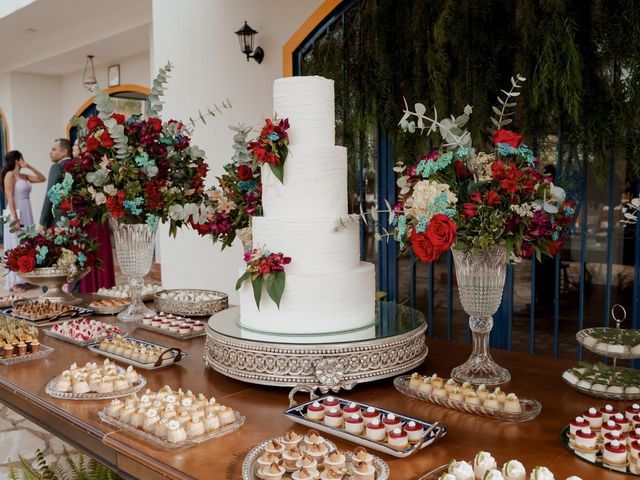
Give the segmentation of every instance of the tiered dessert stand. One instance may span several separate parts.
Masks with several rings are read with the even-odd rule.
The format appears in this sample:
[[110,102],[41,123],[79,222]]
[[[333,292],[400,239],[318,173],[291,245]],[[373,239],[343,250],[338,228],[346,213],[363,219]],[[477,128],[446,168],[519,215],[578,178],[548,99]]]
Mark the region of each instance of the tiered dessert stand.
[[208,322],[205,361],[207,365],[224,375],[247,382],[272,386],[293,387],[289,395],[291,403],[296,392],[305,391],[313,395],[315,390],[337,392],[341,389],[349,390],[358,384],[395,376],[413,369],[424,361],[428,351],[425,341],[426,322],[423,314],[412,308],[391,302],[377,302],[375,323],[369,327],[355,331],[330,335],[282,335],[278,336],[246,330],[240,326],[240,307],[233,307],[212,316]]

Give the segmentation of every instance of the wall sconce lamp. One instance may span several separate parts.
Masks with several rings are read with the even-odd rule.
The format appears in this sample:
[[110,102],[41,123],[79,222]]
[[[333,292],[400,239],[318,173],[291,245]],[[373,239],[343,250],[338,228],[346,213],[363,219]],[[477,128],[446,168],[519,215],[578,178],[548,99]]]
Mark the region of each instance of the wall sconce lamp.
[[97,80],[93,61],[94,55],[87,55],[87,59],[84,70],[82,78],[82,83],[85,88],[90,91],[94,85],[97,85]]
[[251,28],[245,20],[244,26],[234,33],[238,36],[242,53],[246,54],[247,62],[251,57],[258,63],[260,64],[264,57],[264,52],[262,48],[258,46],[254,51],[253,45],[255,36],[258,32]]

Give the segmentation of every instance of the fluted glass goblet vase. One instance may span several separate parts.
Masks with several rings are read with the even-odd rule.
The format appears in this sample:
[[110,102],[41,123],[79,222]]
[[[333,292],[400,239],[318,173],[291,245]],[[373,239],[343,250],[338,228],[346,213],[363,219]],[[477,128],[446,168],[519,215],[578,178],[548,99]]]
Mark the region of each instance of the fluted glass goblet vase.
[[112,219],[110,221],[115,241],[117,255],[121,270],[127,276],[130,290],[131,303],[127,308],[116,317],[123,322],[140,321],[145,315],[155,315],[155,311],[146,307],[142,301],[141,294],[144,277],[150,272],[155,244],[156,230],[151,228],[145,223],[126,224]]
[[510,380],[511,376],[508,370],[498,365],[492,358],[489,351],[489,337],[493,324],[492,316],[497,311],[502,299],[507,265],[505,248],[501,246],[493,246],[482,250],[464,252],[456,249],[452,250],[455,266],[459,294],[463,309],[470,315],[469,324],[472,334],[473,352],[465,363],[452,370],[451,377],[459,382],[468,382],[475,385],[483,384],[490,386],[502,384]]

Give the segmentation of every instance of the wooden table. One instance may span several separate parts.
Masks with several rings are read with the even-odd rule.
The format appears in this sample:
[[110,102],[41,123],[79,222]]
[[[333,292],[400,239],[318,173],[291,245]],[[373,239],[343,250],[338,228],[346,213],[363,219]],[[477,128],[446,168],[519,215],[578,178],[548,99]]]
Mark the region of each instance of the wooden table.
[[[148,388],[157,389],[167,384],[174,388],[182,387],[211,396],[241,412],[248,420],[239,431],[196,447],[175,452],[162,451],[101,422],[96,413],[109,401],[70,401],[51,398],[45,392],[45,384],[75,361],[80,365],[103,358],[83,348],[42,335],[40,341],[56,349],[48,359],[9,366],[0,366],[0,401],[127,477],[146,479],[164,478],[187,479],[240,479],[243,458],[254,445],[295,427],[300,432],[305,430],[282,416],[282,410],[288,407],[287,390],[252,385],[229,379],[205,367],[203,360],[204,338],[184,341],[136,328],[135,336],[167,345],[177,346],[190,353],[180,364],[157,371],[145,372]],[[538,399],[543,405],[542,413],[535,421],[524,423],[507,423],[437,407],[406,397],[395,390],[390,380],[361,385],[342,396],[427,420],[442,422],[448,429],[447,436],[411,457],[399,459],[381,455],[390,467],[392,480],[413,479],[453,459],[471,459],[480,449],[491,452],[500,465],[511,458],[520,459],[529,470],[536,465],[546,465],[561,480],[575,474],[584,479],[623,479],[624,475],[590,466],[567,453],[560,442],[560,432],[569,420],[590,406],[601,406],[603,402],[571,390],[561,379],[561,373],[571,362],[504,351],[493,351],[495,359],[512,372],[513,380],[502,389],[512,390],[522,397]],[[461,363],[469,353],[469,346],[428,340],[430,352],[420,371],[448,376],[452,367]],[[339,447],[354,449],[353,445],[331,437]],[[110,317],[96,317],[115,323]]]

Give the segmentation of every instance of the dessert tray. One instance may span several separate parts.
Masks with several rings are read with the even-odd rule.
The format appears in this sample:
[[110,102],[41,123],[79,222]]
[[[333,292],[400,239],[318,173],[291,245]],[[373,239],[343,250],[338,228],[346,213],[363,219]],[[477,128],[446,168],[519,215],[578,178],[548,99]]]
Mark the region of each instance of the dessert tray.
[[518,398],[513,394],[508,395],[498,387],[491,393],[485,388],[480,387],[476,388],[468,384],[459,385],[452,380],[445,380],[436,376],[423,377],[415,373],[411,375],[404,375],[394,379],[394,385],[396,389],[407,396],[443,407],[511,422],[523,422],[533,420],[540,414],[542,406],[538,401]]
[[84,347],[96,342],[103,338],[111,338],[117,335],[127,335],[122,333],[119,327],[110,324],[95,320],[90,320],[86,318],[60,323],[54,323],[50,329],[44,330],[45,335],[80,346]]
[[[117,285],[111,288],[101,288],[96,292],[93,295],[98,298],[114,298],[130,300],[130,292],[128,283],[121,285]],[[161,285],[151,284],[143,284],[141,292],[141,299],[144,301],[150,301],[154,299],[154,294],[162,289]]]
[[[284,436],[271,439],[253,448],[245,458],[242,469],[242,480],[254,480],[272,478],[262,473],[262,468],[278,470],[284,474],[276,478],[289,479],[297,478],[303,469],[311,476],[303,478],[318,478],[322,473],[324,478],[342,480],[357,478],[367,478],[375,480],[387,480],[390,476],[388,465],[380,458],[367,453],[365,449],[360,447],[353,452],[337,450],[335,444],[323,438],[313,429],[303,436],[290,431]],[[353,471],[354,467],[366,468],[369,476],[355,477]],[[322,456],[313,452],[307,454],[314,444],[318,446],[314,450],[327,451],[326,455]],[[329,458],[330,454],[334,454],[334,458]]]
[[135,395],[123,401],[115,400],[107,407],[97,413],[100,419],[166,450],[174,450],[191,447],[212,439],[221,437],[240,429],[246,418],[230,408],[217,403],[213,397],[209,399],[200,393],[197,397],[191,391],[183,392],[182,390],[174,391],[167,385],[156,392],[148,390],[141,396]]
[[591,364],[584,362],[580,362],[577,366],[569,369],[564,372],[562,377],[565,382],[580,392],[594,397],[621,401],[636,400],[640,399],[640,371],[634,369],[630,369],[607,365],[603,363]]
[[[70,369],[49,381],[45,388],[46,393],[52,397],[70,400],[97,400],[112,399],[133,394],[143,388],[146,383],[146,379],[135,371],[131,366],[126,369],[118,366],[106,359],[101,367],[95,363],[88,363],[83,367],[78,367],[75,363],[71,365]],[[125,388],[117,389],[117,382],[129,385]],[[65,382],[65,386],[61,387],[60,382]]]
[[[321,431],[395,457],[406,457],[413,454],[431,444],[446,434],[447,430],[437,422],[432,423],[395,413],[391,411],[337,397],[325,396],[285,410],[284,414],[292,421]],[[357,434],[357,429],[365,429]],[[360,417],[356,423],[354,417]],[[410,425],[412,430],[408,431]]]
[[8,295],[6,296],[0,296],[0,308],[5,308],[10,307],[14,304],[12,303],[16,301],[24,300],[24,297],[15,295]]
[[574,419],[562,430],[561,439],[563,446],[579,459],[606,469],[640,477],[640,406],[635,404],[627,406],[620,411],[610,405],[598,408],[592,407]]
[[14,303],[12,307],[1,311],[2,314],[40,325],[45,325],[62,318],[72,318],[91,314],[92,310],[85,308],[70,305],[54,303],[47,300],[43,301],[35,300],[22,300]]
[[599,328],[591,328],[580,330],[576,335],[576,339],[588,350],[593,352],[610,358],[625,359],[634,359],[640,357],[640,330],[634,329],[623,329],[615,328],[601,327]]
[[210,316],[218,312],[228,308],[228,297],[226,293],[210,290],[188,289],[177,289],[173,290],[161,290],[154,294],[154,301],[156,308],[160,311],[177,315],[192,316]]
[[180,316],[176,316],[172,314],[167,314],[161,311],[156,316],[146,316],[140,321],[134,322],[138,328],[142,328],[147,330],[152,331],[176,338],[184,340],[200,337],[206,335],[206,324],[202,322]]
[[137,368],[148,370],[153,370],[172,365],[180,361],[187,353],[178,348],[170,347],[136,338],[125,338],[119,335],[112,339],[104,339],[99,343],[93,343],[87,347],[95,353],[121,362],[129,364]]
[[0,365],[8,366],[30,361],[43,359],[49,356],[54,350],[53,348],[39,343],[39,348],[35,351],[31,350],[23,354],[15,353],[10,357],[7,355],[0,356]]
[[[469,462],[453,460],[449,463],[429,472],[418,479],[420,480],[441,480],[447,473],[451,476],[445,478],[462,478],[495,480],[501,479],[519,478],[533,480],[546,480],[555,478],[553,474],[547,467],[541,466],[537,466],[532,469],[529,475],[523,464],[517,460],[510,460],[505,463],[498,470],[498,465],[491,453],[481,451],[476,454],[473,460]],[[573,476],[569,479],[576,480],[581,480],[580,477]]]
[[112,298],[103,298],[101,299],[95,299],[90,302],[88,306],[92,309],[95,313],[103,315],[111,315],[119,313],[126,309],[130,303],[130,299]]

